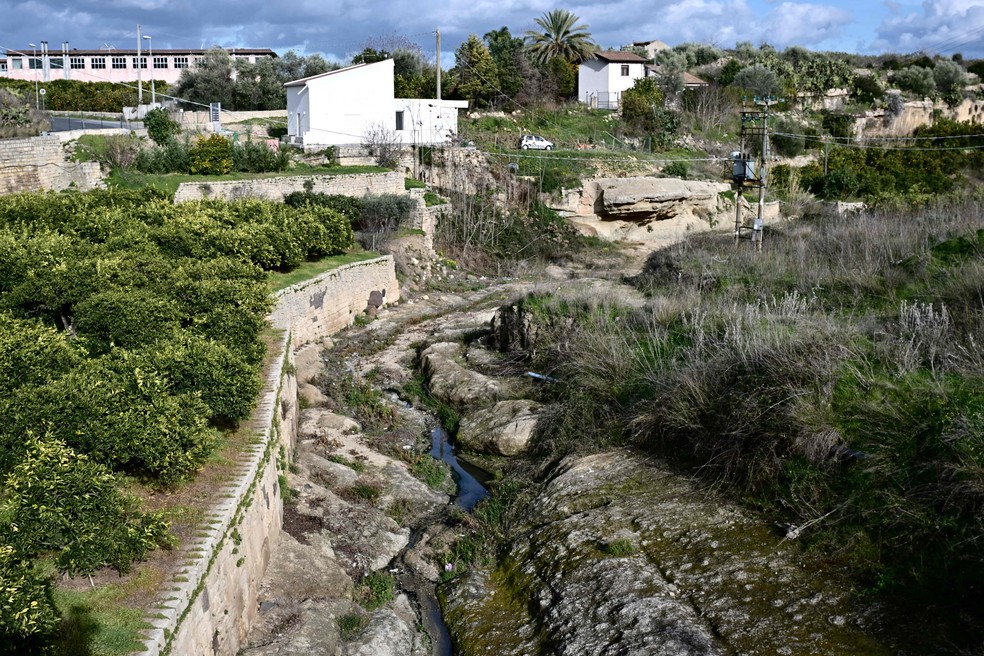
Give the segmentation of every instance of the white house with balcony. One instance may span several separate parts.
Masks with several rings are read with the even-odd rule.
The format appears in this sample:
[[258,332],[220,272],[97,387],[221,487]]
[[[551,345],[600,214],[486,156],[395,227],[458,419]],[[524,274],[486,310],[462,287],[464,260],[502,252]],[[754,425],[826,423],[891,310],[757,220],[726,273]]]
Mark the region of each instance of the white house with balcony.
[[394,61],[388,59],[379,62],[356,65],[287,83],[288,141],[307,150],[338,145],[359,145],[369,130],[384,130],[391,133],[395,140],[405,145],[439,145],[452,141],[458,134],[458,109],[467,109],[468,101],[428,99],[408,99],[394,98]]
[[632,52],[618,51],[598,51],[589,59],[580,64],[578,74],[578,99],[594,108],[607,109],[618,109],[622,92],[632,87],[637,79],[642,79],[645,75],[645,66],[648,60]]

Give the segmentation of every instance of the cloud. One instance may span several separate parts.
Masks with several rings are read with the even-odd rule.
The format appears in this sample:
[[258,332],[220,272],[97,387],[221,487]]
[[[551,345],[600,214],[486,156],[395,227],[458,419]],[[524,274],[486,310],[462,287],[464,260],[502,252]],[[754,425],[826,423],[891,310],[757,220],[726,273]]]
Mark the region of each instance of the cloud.
[[873,50],[905,53],[924,50],[945,54],[961,52],[968,56],[984,56],[984,7],[979,0],[925,0],[919,10],[902,13],[902,7],[898,7],[892,15],[882,21],[875,30],[877,36],[870,46]]

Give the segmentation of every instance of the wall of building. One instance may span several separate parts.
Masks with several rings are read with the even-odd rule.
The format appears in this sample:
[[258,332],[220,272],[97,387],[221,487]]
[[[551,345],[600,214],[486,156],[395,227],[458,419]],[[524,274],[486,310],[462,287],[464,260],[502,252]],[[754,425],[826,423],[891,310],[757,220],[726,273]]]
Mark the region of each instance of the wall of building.
[[294,348],[317,341],[352,324],[356,318],[366,310],[371,292],[380,292],[384,304],[390,304],[400,299],[400,292],[392,256],[386,256],[346,265],[280,291],[277,296],[277,307],[271,315],[271,321],[275,327],[291,331],[294,336]]
[[9,194],[30,191],[53,190],[62,190],[74,186],[82,190],[88,190],[102,185],[99,164],[94,162],[80,163],[66,161],[62,144],[58,136],[49,135],[22,139],[8,139],[0,140],[0,194]]
[[237,478],[215,491],[216,503],[201,525],[201,537],[182,547],[186,558],[161,589],[158,603],[150,609],[147,621],[152,628],[144,631],[145,656],[234,656],[241,648],[258,613],[257,590],[277,546],[282,525],[283,502],[279,482],[296,444],[298,415],[297,382],[293,365],[293,350],[309,342],[318,341],[349,325],[367,304],[371,291],[385,292],[384,302],[394,302],[399,296],[392,257],[384,257],[335,269],[278,293],[276,307],[269,320],[283,332],[274,360],[268,368],[265,383],[253,421],[253,428],[260,439],[243,457]]
[[369,194],[405,194],[403,174],[395,172],[361,174],[306,176],[296,176],[234,181],[193,182],[181,183],[176,191],[175,203],[212,198],[231,200],[246,198],[255,198],[282,201],[285,194],[305,190],[305,185],[309,186],[311,191],[318,193],[333,194],[359,197]]
[[[256,118],[267,118],[282,119],[286,123],[286,110],[229,111],[223,110],[220,116],[221,124],[232,124]],[[177,121],[186,129],[192,129],[199,126],[202,130],[211,128],[210,111],[177,111],[171,113],[171,117]]]

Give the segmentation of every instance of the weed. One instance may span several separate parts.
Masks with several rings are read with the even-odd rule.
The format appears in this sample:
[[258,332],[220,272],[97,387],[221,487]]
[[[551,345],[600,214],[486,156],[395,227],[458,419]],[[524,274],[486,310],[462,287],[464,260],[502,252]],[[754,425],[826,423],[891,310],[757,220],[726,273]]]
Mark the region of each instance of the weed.
[[411,473],[419,479],[424,481],[428,486],[434,489],[441,489],[448,478],[448,470],[447,465],[429,456],[425,455],[417,458],[411,465]]
[[368,625],[368,619],[363,613],[348,613],[339,617],[338,622],[339,631],[341,639],[346,642],[350,641],[357,637]]
[[374,610],[394,599],[395,580],[393,576],[387,573],[377,572],[370,572],[361,579],[357,592],[359,603],[368,610]]
[[625,557],[633,555],[636,551],[635,545],[628,539],[615,539],[604,546],[607,553],[614,557]]

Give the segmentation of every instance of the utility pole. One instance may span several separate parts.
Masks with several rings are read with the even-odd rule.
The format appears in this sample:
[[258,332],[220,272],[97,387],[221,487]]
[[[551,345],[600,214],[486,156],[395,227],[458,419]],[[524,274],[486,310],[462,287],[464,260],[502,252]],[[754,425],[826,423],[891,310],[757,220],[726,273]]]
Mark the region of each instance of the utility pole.
[[440,101],[442,97],[441,80],[441,36],[439,28],[436,32],[436,99]]
[[768,130],[769,111],[771,106],[782,101],[770,96],[763,98],[755,98],[755,104],[760,107],[764,107],[763,117],[761,165],[759,175],[760,184],[759,189],[758,211],[753,226],[752,240],[756,245],[756,249],[761,249],[762,245],[764,214],[764,199],[767,186],[767,171],[770,154],[770,148]]
[[139,108],[142,104],[141,64],[141,36],[140,25],[137,23],[136,30],[137,52],[136,62],[138,91],[137,116],[139,119]]

